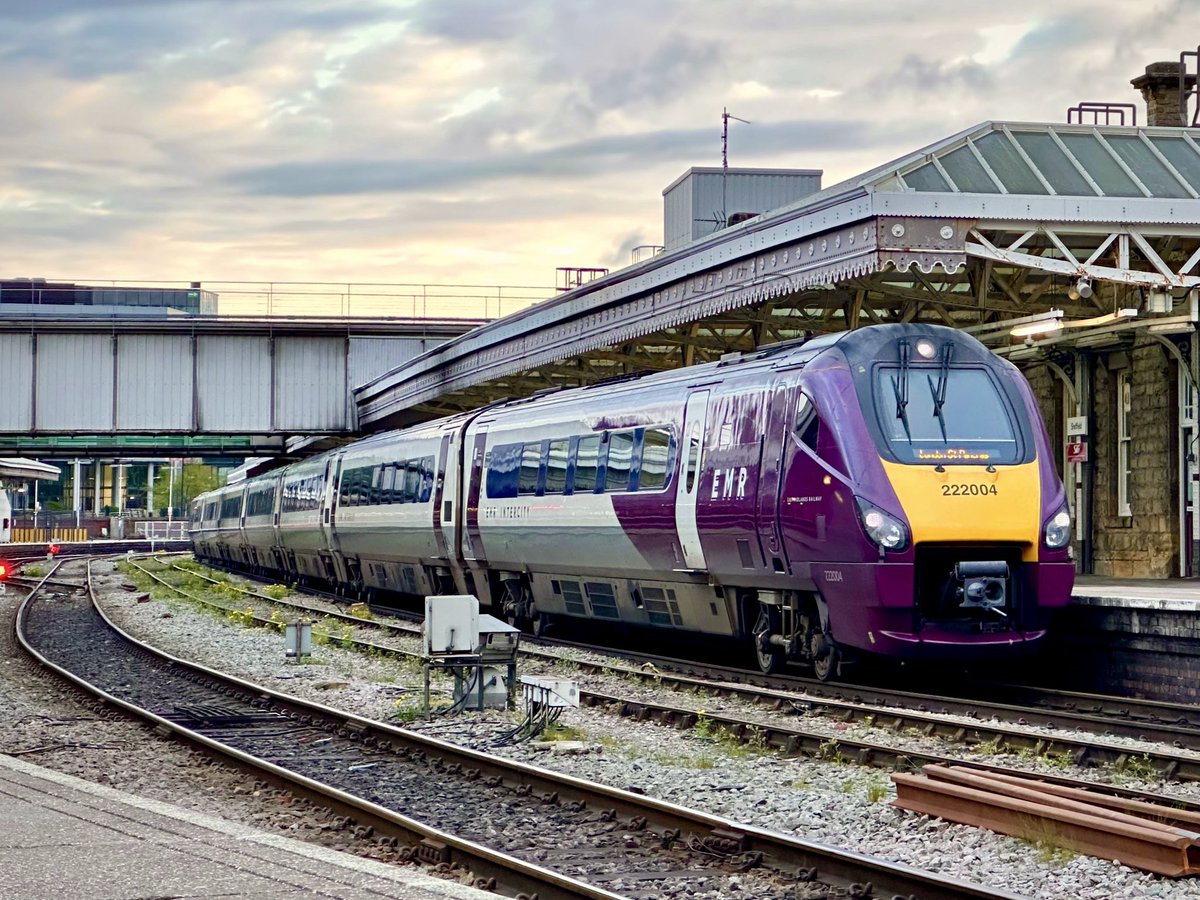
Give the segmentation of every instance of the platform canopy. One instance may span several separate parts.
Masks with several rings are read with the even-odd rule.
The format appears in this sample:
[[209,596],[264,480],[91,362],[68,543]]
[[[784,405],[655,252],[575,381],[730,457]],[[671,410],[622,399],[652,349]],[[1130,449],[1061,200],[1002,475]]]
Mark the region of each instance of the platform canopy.
[[[1200,250],[1200,146],[1190,129],[1004,122],[984,122],[798,201],[601,279],[464,335],[356,390],[359,423],[368,428],[399,424],[542,389],[588,383],[616,375],[685,365],[780,340],[882,322],[925,321],[971,329],[1002,353],[1031,356],[1061,345],[1117,347],[1147,328],[1157,335],[1180,335],[1194,331]],[[1043,339],[1013,343],[1008,324],[1032,321],[1060,310],[1063,328]]]
[[33,460],[21,458],[0,458],[0,479],[35,480],[57,481],[61,476],[61,472],[57,467]]

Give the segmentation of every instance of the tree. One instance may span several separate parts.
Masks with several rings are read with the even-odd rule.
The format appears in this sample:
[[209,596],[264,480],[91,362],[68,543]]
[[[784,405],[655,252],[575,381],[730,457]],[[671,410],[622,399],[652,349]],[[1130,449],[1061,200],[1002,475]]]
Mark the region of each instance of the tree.
[[[221,482],[220,474],[215,467],[201,463],[186,463],[177,468],[174,481],[173,505],[178,515],[185,516],[192,499],[219,486]],[[160,467],[156,472],[154,491],[155,505],[157,509],[166,509],[171,498],[170,473],[171,466],[169,462]]]

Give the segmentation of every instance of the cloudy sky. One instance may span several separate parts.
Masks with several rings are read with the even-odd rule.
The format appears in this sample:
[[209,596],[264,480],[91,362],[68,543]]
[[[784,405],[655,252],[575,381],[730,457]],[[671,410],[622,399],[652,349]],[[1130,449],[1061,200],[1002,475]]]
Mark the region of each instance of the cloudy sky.
[[1200,3],[1069,0],[1036,4],[933,0],[928,2],[712,0],[0,0],[0,211],[5,277],[447,283],[554,286],[556,266],[626,266],[633,245],[662,242],[662,188],[691,165],[720,165],[721,107],[753,123],[732,125],[730,165],[822,168],[826,186],[985,119],[1063,121],[1066,107],[1080,100],[1140,101],[1127,82],[1150,61],[1177,58],[1185,37],[1200,34]]

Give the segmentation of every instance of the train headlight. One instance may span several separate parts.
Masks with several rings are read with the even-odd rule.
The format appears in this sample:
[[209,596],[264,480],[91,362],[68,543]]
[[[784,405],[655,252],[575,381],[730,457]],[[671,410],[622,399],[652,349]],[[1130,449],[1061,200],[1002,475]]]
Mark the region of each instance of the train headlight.
[[861,498],[857,498],[862,523],[867,536],[881,549],[894,551],[904,549],[908,543],[908,530],[903,522]]
[[1058,511],[1044,524],[1044,544],[1051,549],[1060,549],[1070,543],[1071,537],[1071,519],[1067,510],[1064,506]]

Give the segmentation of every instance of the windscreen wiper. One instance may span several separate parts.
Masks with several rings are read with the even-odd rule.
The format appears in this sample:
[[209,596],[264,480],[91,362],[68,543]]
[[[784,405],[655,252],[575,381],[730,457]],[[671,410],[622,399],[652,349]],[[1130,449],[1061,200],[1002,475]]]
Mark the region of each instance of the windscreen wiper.
[[909,374],[909,345],[907,341],[901,341],[899,345],[900,361],[899,378],[891,377],[892,385],[897,404],[895,416],[901,420],[908,442],[912,443],[911,431],[908,420],[906,408],[908,404]]
[[944,443],[948,440],[943,410],[945,404],[951,356],[953,348],[950,343],[946,343],[943,348],[940,372],[936,387],[931,377],[927,376],[933,402],[933,412],[939,423]]

